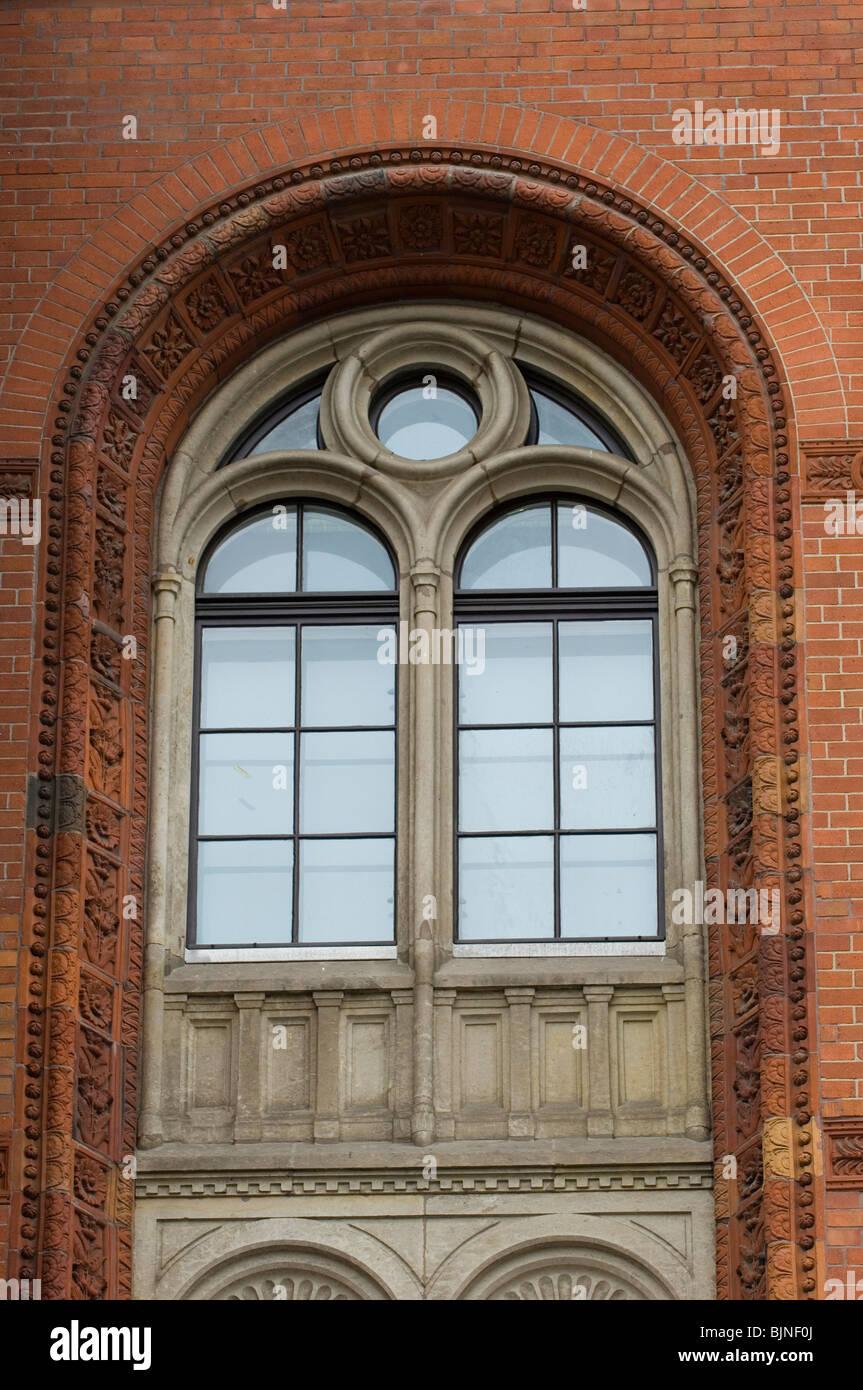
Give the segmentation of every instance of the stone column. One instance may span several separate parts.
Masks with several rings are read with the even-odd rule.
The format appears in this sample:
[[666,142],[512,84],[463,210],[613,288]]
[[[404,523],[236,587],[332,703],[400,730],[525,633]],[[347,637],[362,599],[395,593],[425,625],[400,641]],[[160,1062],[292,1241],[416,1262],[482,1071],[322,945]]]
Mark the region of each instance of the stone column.
[[455,1127],[452,1105],[453,1043],[453,1007],[457,997],[457,991],[453,989],[435,989],[435,1096],[436,1134],[440,1140],[454,1139]]
[[613,1135],[613,1116],[611,1106],[610,1079],[610,1046],[609,1005],[613,997],[614,987],[609,985],[585,985],[582,990],[588,1005],[587,1040],[587,1064],[589,1105],[587,1119],[587,1134],[594,1137],[609,1136]]
[[531,987],[516,987],[503,990],[508,1003],[510,1071],[510,1111],[508,1119],[508,1133],[511,1138],[533,1138],[535,1131],[532,1109],[531,1082],[531,1003],[536,991]]
[[162,1096],[164,972],[167,930],[166,911],[168,868],[170,784],[171,711],[174,683],[174,650],[177,600],[181,585],[180,576],[174,571],[156,575],[153,580],[154,610],[152,727],[155,732],[150,751],[150,816],[142,991],[141,1108],[139,1123],[139,1145],[143,1150],[161,1145],[163,1138],[161,1115]]
[[[412,905],[414,988],[414,1047],[412,1136],[415,1143],[426,1147],[434,1140],[433,1080],[434,1076],[433,1029],[435,951],[432,920],[425,918],[422,907],[426,898],[436,898],[436,830],[435,813],[438,772],[436,750],[437,698],[435,668],[430,661],[412,666],[414,755],[412,784],[415,811],[413,823],[412,876],[415,897]],[[421,560],[411,570],[413,628],[425,631],[429,654],[435,651],[431,633],[437,622],[439,571],[429,560]]]
[[686,1059],[686,988],[683,983],[662,985],[662,992],[666,1004],[668,1072],[669,1082],[668,1108],[669,1112],[669,1129],[672,1134],[685,1130],[687,1090],[686,1081],[687,1070]]
[[[685,999],[687,1076],[686,1133],[691,1138],[706,1138],[709,1134],[707,1040],[705,967],[705,928],[698,924],[683,926],[683,962],[686,987]],[[669,572],[674,589],[676,666],[679,676],[679,706],[682,713],[697,710],[696,651],[696,596],[697,570],[687,557],[676,561]],[[682,818],[696,817],[699,830],[701,824],[700,801],[699,756],[696,728],[698,721],[683,719],[680,727],[688,730],[677,751],[678,804]],[[696,834],[682,833],[681,871],[683,882],[675,887],[687,887],[693,892],[695,882],[703,875]]]
[[[260,1140],[262,1136],[261,1062],[262,1058],[262,1019],[261,1007],[265,998],[264,993],[235,993],[234,1001],[239,1013],[238,1069],[234,1134],[235,1142]],[[273,1046],[272,1035],[267,1041],[268,1045]]]
[[412,1089],[412,1017],[413,991],[409,989],[395,989],[390,992],[395,1009],[394,1105],[393,1137],[397,1140],[409,1140],[411,1135]]
[[340,1136],[340,1079],[341,1065],[340,1042],[340,1008],[344,995],[343,991],[313,991],[313,997],[317,1012],[316,1070],[316,1101],[313,1133],[315,1141],[337,1141]]
[[184,1085],[184,1073],[188,1071],[188,1041],[186,1019],[186,1010],[190,996],[185,994],[170,993],[164,996],[164,1014],[162,1019],[164,1051],[164,1069],[162,1077],[162,1100],[160,1110],[160,1130],[166,1143],[182,1138],[182,1130],[189,1117],[188,1095]]

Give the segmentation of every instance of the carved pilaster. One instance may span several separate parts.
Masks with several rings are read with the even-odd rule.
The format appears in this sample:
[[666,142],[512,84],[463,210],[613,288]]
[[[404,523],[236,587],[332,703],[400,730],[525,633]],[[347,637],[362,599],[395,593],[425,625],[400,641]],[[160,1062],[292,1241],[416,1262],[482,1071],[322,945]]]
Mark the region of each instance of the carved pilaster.
[[266,997],[263,993],[236,993],[233,998],[239,1013],[238,1069],[234,1129],[234,1141],[258,1141],[262,1135],[261,1059],[262,1033],[262,1018],[261,1007]]
[[453,1009],[458,991],[450,989],[436,989],[435,994],[435,1096],[436,1134],[442,1141],[454,1138],[455,1130],[452,1089],[453,1067]]
[[507,988],[504,992],[509,1008],[510,1102],[510,1112],[508,1120],[508,1131],[511,1138],[533,1138],[535,1131],[531,1102],[531,1004],[536,991],[532,988]]
[[587,1046],[589,1106],[587,1118],[587,1131],[589,1136],[608,1136],[613,1134],[613,1118],[611,1106],[610,1075],[610,1043],[609,1006],[614,994],[613,986],[584,986],[583,992],[588,1005]]
[[316,1117],[314,1123],[314,1138],[318,1141],[337,1141],[340,1136],[339,1112],[340,1108],[340,1008],[344,995],[342,991],[315,991],[313,997],[317,1012],[317,1068]]
[[394,1139],[399,1140],[409,1139],[411,1134],[412,1089],[412,1035],[413,991],[409,989],[397,989],[390,992],[395,1009],[394,1105]]

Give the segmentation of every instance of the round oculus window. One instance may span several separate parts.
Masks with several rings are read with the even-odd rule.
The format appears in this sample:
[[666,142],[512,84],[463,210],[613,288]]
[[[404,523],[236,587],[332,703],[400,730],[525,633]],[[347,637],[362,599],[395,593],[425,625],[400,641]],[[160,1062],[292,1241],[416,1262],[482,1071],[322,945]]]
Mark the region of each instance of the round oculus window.
[[384,392],[372,408],[371,419],[372,426],[384,446],[399,457],[418,461],[442,458],[459,451],[473,438],[479,425],[480,413],[479,405],[467,389],[453,381],[427,376],[419,386],[404,381]]

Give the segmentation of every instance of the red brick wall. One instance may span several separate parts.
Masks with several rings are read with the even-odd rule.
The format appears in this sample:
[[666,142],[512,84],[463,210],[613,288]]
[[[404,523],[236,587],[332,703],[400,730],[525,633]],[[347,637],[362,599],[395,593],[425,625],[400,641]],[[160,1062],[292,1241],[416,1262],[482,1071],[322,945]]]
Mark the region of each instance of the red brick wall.
[[[811,768],[812,826],[822,1113],[827,1131],[841,1119],[863,1117],[863,721],[863,535],[831,535],[824,525],[831,514],[819,503],[804,507],[807,671]],[[845,1279],[848,1268],[863,1278],[863,1194],[858,1190],[830,1190],[826,1213],[829,1277]],[[834,488],[831,494],[847,506],[845,488]]]
[[[372,143],[422,138],[422,117],[433,114],[443,138],[549,152],[647,199],[711,251],[769,329],[786,376],[802,442],[843,441],[850,459],[863,442],[860,162],[858,130],[863,97],[854,63],[861,10],[851,4],[634,4],[626,0],[591,0],[578,12],[569,0],[307,0],[276,11],[268,0],[220,0],[105,6],[66,0],[54,6],[7,5],[0,13],[0,171],[5,187],[0,269],[9,290],[0,303],[0,368],[5,372],[4,443],[13,459],[36,460],[50,435],[64,360],[91,313],[148,245],[193,216],[198,205],[315,149],[341,152]],[[827,537],[818,502],[806,506],[804,593],[817,946],[821,1094],[811,1100],[828,1122],[863,1116],[861,885],[863,878],[863,604],[855,587],[863,560],[863,537]],[[0,838],[7,863],[0,920],[0,1113],[5,1101],[9,985],[20,903],[26,735],[20,709],[26,695],[29,604],[20,546],[7,540],[0,587],[23,604],[24,624],[0,598],[0,616],[14,623],[0,645],[3,734],[12,736],[0,774]],[[679,146],[671,142],[672,110],[699,100],[723,107],[760,105],[780,111],[782,147],[775,157],[746,148]],[[832,1274],[863,1261],[861,1192],[831,1189]],[[138,117],[138,139],[121,138],[124,115]],[[540,120],[539,112],[581,123],[575,136],[558,119]],[[847,479],[863,491],[856,462]]]
[[[4,1248],[8,1233],[9,1204],[3,1200],[9,1178],[9,1141],[11,1136],[16,1032],[16,986],[21,938],[21,917],[23,897],[23,828],[25,819],[28,742],[33,640],[35,563],[35,547],[23,544],[20,536],[0,534],[0,1253]],[[16,475],[0,473],[0,499],[12,497]]]

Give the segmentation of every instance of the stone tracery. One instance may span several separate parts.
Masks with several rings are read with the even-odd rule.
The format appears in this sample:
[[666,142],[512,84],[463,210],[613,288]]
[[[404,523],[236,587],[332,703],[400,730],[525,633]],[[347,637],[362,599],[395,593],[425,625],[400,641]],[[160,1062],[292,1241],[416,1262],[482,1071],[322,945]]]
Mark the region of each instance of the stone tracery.
[[[36,743],[40,782],[31,858],[31,1066],[25,1115],[29,1153],[19,1211],[23,1277],[42,1276],[46,1297],[90,1296],[94,1284],[129,1294],[129,1234],[118,1164],[134,1147],[141,956],[140,919],[122,913],[127,895],[142,899],[145,832],[150,545],[155,494],[165,461],[196,404],[239,362],[301,321],[386,297],[458,295],[538,311],[587,335],[627,363],[674,421],[697,480],[702,624],[705,832],[711,882],[784,888],[783,937],[710,942],[716,1153],[739,1153],[765,1136],[763,1183],[717,1184],[720,1295],[792,1297],[813,1292],[806,1013],[793,590],[795,570],[787,425],[776,369],[753,317],[702,255],[645,209],[564,169],[458,150],[402,151],[272,179],[203,214],[140,265],[88,333],[64,388],[45,496],[50,503],[43,588],[43,701]],[[123,985],[121,1007],[82,1030],[76,1072],[58,1043],[97,986]],[[88,1149],[110,1160],[113,1176],[97,1215],[85,1210],[68,1174]],[[53,1162],[37,1237],[39,1114]],[[137,639],[139,662],[112,661],[110,643],[128,632]],[[729,632],[744,638],[736,666],[726,672],[720,645]],[[269,248],[284,241],[291,270],[276,281]],[[61,776],[70,782],[68,819],[52,820]],[[588,272],[570,269],[575,240],[588,247]],[[119,384],[130,371],[140,382],[136,401],[123,400]],[[86,1098],[73,1146],[73,1093]],[[733,375],[737,399],[724,399],[722,381]],[[86,820],[78,787],[89,787]]]

